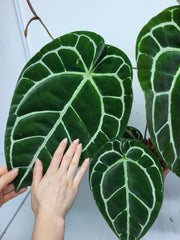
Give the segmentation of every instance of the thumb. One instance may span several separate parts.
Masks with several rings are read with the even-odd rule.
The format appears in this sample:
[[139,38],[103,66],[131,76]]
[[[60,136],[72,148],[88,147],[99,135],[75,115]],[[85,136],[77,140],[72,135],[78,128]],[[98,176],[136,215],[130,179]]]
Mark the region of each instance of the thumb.
[[33,185],[37,185],[40,181],[42,179],[43,173],[43,167],[42,162],[38,159],[36,159],[34,168],[33,173],[33,179],[32,183]]
[[7,185],[10,183],[17,177],[19,170],[20,169],[16,168],[14,169],[13,169],[10,171],[6,173],[0,177],[0,191]]

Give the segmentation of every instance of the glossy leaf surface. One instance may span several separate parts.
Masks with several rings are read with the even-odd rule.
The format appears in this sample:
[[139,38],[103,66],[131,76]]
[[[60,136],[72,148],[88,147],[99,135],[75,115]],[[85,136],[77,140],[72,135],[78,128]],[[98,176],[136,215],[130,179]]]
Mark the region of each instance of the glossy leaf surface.
[[149,229],[156,218],[161,207],[163,195],[163,179],[162,170],[159,161],[145,145],[140,142],[128,139],[121,142],[118,140],[106,143],[95,155],[90,166],[89,179],[92,192],[97,205],[100,211],[111,228],[120,240],[131,240],[140,239]]
[[73,32],[56,39],[45,46],[27,63],[20,76],[15,90],[11,105],[7,126],[5,140],[5,151],[8,169],[17,167],[21,170],[15,182],[17,190],[24,186],[31,185],[32,171],[36,157],[43,161],[45,172],[53,154],[59,143],[64,137],[68,137],[69,143],[78,137],[83,145],[83,158],[87,157],[92,157],[95,151],[111,138],[122,135],[125,129],[131,109],[132,101],[132,90],[131,86],[132,74],[132,69],[130,61],[122,51],[112,46],[105,44],[103,37],[91,32]]
[[165,10],[151,20],[142,30],[139,35],[137,40],[136,53],[138,69],[138,75],[141,86],[145,93],[147,118],[149,132],[153,143],[156,148],[168,165],[169,169],[176,173],[180,177],[180,129],[179,125],[180,121],[180,45],[180,6],[175,6]]

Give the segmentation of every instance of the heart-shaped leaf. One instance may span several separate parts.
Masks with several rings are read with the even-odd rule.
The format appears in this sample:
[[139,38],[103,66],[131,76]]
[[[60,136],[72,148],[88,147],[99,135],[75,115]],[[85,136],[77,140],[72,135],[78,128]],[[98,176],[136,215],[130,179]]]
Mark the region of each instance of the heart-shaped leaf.
[[161,207],[163,196],[163,178],[162,169],[158,160],[155,156],[143,143],[128,139],[121,142],[116,140],[106,143],[95,155],[90,166],[89,179],[92,192],[97,205],[100,211],[115,234],[122,240],[133,240],[140,239],[149,229],[156,218]]
[[136,128],[131,126],[127,126],[124,133],[123,138],[125,138],[137,140],[142,141],[143,139],[143,137],[140,131]]
[[138,75],[141,86],[145,93],[146,103],[146,108],[148,127],[153,144],[166,162],[169,168],[179,176],[180,176],[180,126],[179,128],[180,120],[180,74],[180,6],[175,6],[165,10],[151,20],[141,31],[137,39],[136,52],[138,71]]
[[18,167],[20,171],[18,176],[15,181],[16,190],[31,184],[32,174],[32,170],[36,157],[40,158],[43,162],[45,172],[53,154],[59,143],[64,137],[68,137],[69,141],[79,138],[83,145],[83,157],[91,157],[97,149],[110,139],[116,136],[121,136],[124,132],[130,114],[132,102],[132,89],[131,85],[132,77],[132,69],[130,61],[122,51],[112,46],[105,44],[102,37],[92,32],[86,32],[81,31],[67,34],[51,42],[41,49],[27,64],[19,77],[12,101],[7,126],[5,140],[5,152],[8,169]]

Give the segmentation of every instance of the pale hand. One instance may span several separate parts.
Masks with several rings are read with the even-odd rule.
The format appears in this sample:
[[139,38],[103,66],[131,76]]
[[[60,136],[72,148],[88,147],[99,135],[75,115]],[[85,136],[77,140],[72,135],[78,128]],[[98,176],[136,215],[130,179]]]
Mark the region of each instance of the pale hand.
[[6,202],[11,199],[19,195],[25,191],[26,191],[27,188],[24,188],[20,190],[17,192],[15,192],[14,185],[12,182],[17,176],[18,174],[18,170],[17,168],[12,170],[8,172],[7,168],[6,166],[2,166],[1,168],[0,166],[0,207]]
[[64,139],[59,145],[53,157],[49,167],[45,175],[43,177],[43,167],[41,161],[37,159],[35,165],[33,175],[33,180],[31,190],[32,208],[36,217],[39,213],[42,215],[47,214],[45,213],[58,217],[56,218],[64,219],[67,213],[72,206],[76,196],[78,192],[80,183],[88,167],[89,163],[89,159],[84,160],[83,164],[77,172],[76,171],[78,167],[82,149],[82,145],[80,144],[78,139],[73,142],[68,149],[64,155],[64,153],[67,143],[67,139]]

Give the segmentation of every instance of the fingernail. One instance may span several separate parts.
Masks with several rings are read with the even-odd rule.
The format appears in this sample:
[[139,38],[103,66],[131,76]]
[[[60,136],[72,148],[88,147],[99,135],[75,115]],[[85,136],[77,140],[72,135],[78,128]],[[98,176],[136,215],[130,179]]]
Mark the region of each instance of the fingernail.
[[74,144],[78,144],[79,143],[79,139],[77,139],[73,141]]
[[13,175],[16,175],[18,173],[19,169],[17,168],[14,169],[9,172]]
[[90,160],[88,157],[86,160],[85,158],[85,163],[89,164]]
[[35,165],[37,168],[40,164],[40,160],[38,159],[36,159],[35,164]]
[[79,146],[76,148],[81,149],[82,149],[82,144],[81,143],[77,145]]
[[67,141],[67,138],[65,138],[61,141],[64,143],[68,142]]

